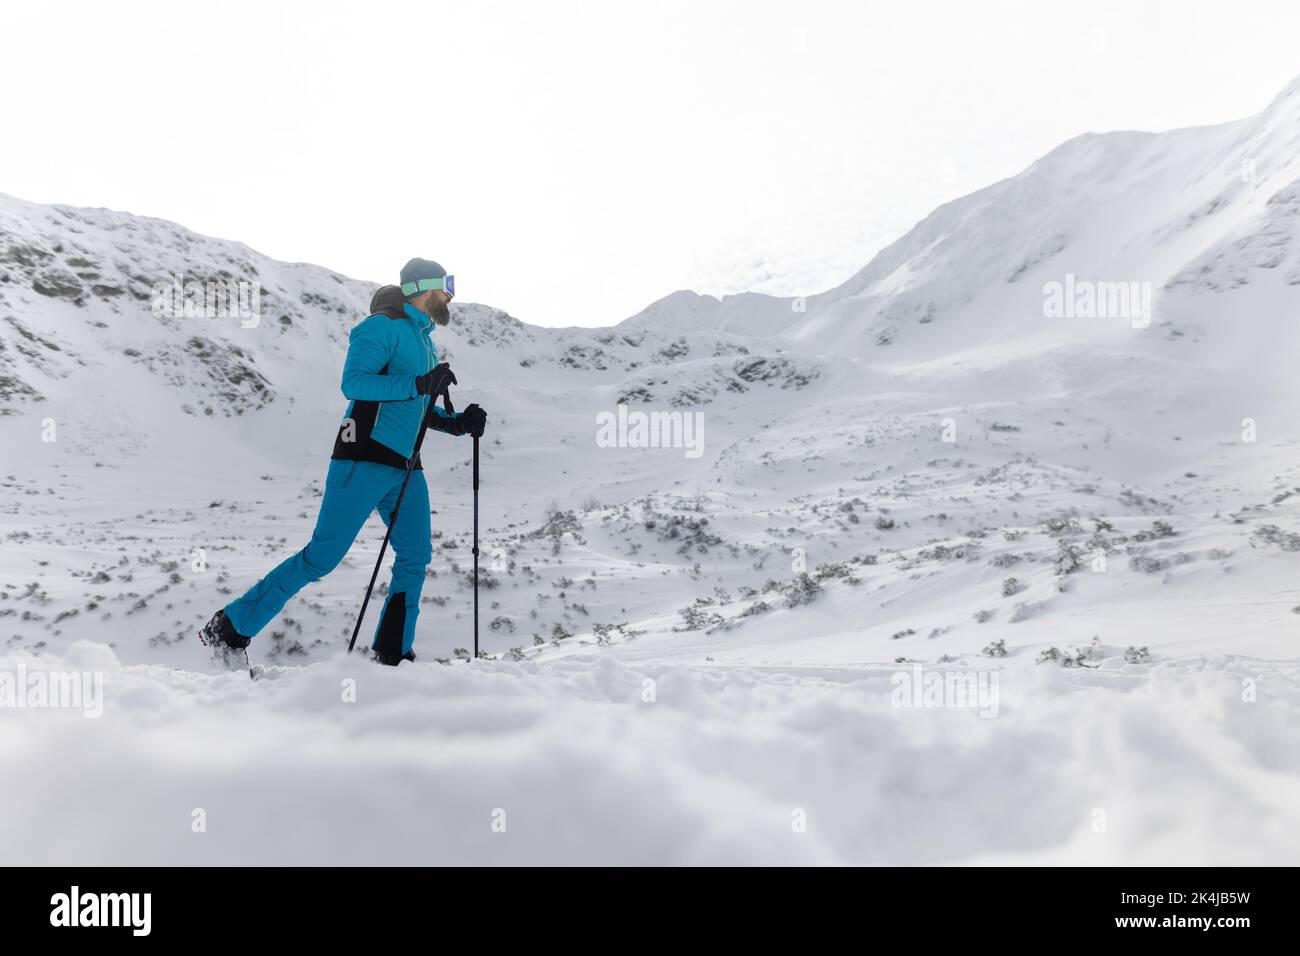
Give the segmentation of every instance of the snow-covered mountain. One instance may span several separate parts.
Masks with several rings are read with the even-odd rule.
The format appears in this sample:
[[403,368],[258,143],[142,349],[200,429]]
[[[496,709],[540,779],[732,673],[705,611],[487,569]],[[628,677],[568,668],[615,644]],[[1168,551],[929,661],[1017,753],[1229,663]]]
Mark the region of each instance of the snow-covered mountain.
[[[414,727],[405,745],[372,760],[377,779],[419,781],[458,807],[512,803],[591,836],[568,860],[864,862],[1024,861],[1295,862],[1300,543],[1295,314],[1300,308],[1300,80],[1255,117],[1210,128],[1076,137],[1013,177],[940,207],[841,286],[805,299],[677,292],[608,329],[540,329],[486,305],[458,304],[437,341],[462,382],[457,398],[487,407],[483,498],[486,662],[383,674],[341,654],[381,535],[376,519],[338,572],[296,598],[252,650],[277,679],[248,687],[208,676],[193,632],[211,612],[308,539],[342,400],[337,383],[347,336],[376,285],[128,214],[0,199],[0,510],[0,658],[109,672],[128,735],[161,710],[179,729],[137,742],[114,735],[104,776],[169,780],[157,793],[125,787],[118,810],[137,825],[101,835],[89,815],[67,823],[94,860],[236,860],[230,849],[179,849],[147,828],[185,789],[156,753],[204,731],[204,701],[219,699],[265,734],[208,799],[239,816],[239,791],[275,776],[279,793],[301,800],[323,769],[320,754],[284,753],[294,739],[321,734],[344,760],[363,758],[384,732],[318,709],[345,678],[362,679],[395,722]],[[469,642],[469,444],[435,434],[426,447],[437,539],[416,647],[427,657],[454,658]],[[490,847],[445,819],[333,855],[244,817],[244,851],[267,861],[413,861],[435,844],[451,859],[541,862],[574,845],[548,836]],[[895,675],[911,667],[999,674],[1004,702],[997,721],[949,708],[931,724],[890,700]],[[259,322],[154,316],[154,285],[177,277],[250,281],[261,291]],[[680,447],[606,447],[597,418],[618,408],[700,416],[700,455]],[[24,714],[14,771],[41,776],[74,735]],[[622,827],[599,792],[655,819],[637,838],[608,842]],[[811,808],[818,828],[806,842],[789,843],[791,808]],[[0,821],[37,820],[41,803],[10,793]],[[1098,841],[1089,813],[1110,806],[1114,840]],[[467,756],[450,746],[461,733],[482,733],[483,756]],[[81,859],[18,840],[22,859]],[[935,829],[942,793],[964,808]],[[735,803],[720,820],[709,787]],[[322,832],[349,817],[323,808]],[[585,750],[564,734],[586,727]],[[375,802],[349,786],[349,805]]]

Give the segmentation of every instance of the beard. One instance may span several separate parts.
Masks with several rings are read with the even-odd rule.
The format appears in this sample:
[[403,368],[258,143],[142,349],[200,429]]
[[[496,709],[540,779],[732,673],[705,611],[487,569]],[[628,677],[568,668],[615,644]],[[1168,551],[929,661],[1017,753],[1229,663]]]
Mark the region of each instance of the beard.
[[431,307],[429,313],[430,318],[439,326],[445,326],[449,325],[451,318],[448,303],[440,303]]

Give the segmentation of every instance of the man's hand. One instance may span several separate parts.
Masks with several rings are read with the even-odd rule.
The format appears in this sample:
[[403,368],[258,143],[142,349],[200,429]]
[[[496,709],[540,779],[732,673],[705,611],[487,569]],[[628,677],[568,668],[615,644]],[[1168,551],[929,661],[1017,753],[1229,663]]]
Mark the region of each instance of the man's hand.
[[477,438],[481,438],[485,429],[487,418],[485,411],[477,404],[471,404],[459,415],[459,420],[464,432],[472,435]]
[[447,363],[441,363],[425,374],[416,377],[416,389],[419,396],[431,395],[435,397],[443,394],[449,384],[458,384],[455,376]]

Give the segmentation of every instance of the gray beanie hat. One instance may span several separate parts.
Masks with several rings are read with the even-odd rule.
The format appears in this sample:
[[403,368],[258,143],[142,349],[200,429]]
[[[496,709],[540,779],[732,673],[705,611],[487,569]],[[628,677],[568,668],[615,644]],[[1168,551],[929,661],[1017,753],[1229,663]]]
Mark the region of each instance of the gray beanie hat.
[[447,274],[446,270],[438,263],[434,261],[420,258],[412,258],[400,271],[400,285],[405,286],[409,283],[416,283],[423,279],[432,279],[445,278]]

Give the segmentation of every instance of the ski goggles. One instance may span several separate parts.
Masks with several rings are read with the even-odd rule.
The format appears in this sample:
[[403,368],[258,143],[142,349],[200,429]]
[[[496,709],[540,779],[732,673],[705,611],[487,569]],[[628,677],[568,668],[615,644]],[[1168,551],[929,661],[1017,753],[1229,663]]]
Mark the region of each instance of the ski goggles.
[[400,288],[403,295],[409,297],[423,292],[439,290],[447,293],[449,297],[455,298],[455,283],[453,274],[438,278],[428,278],[402,284]]

